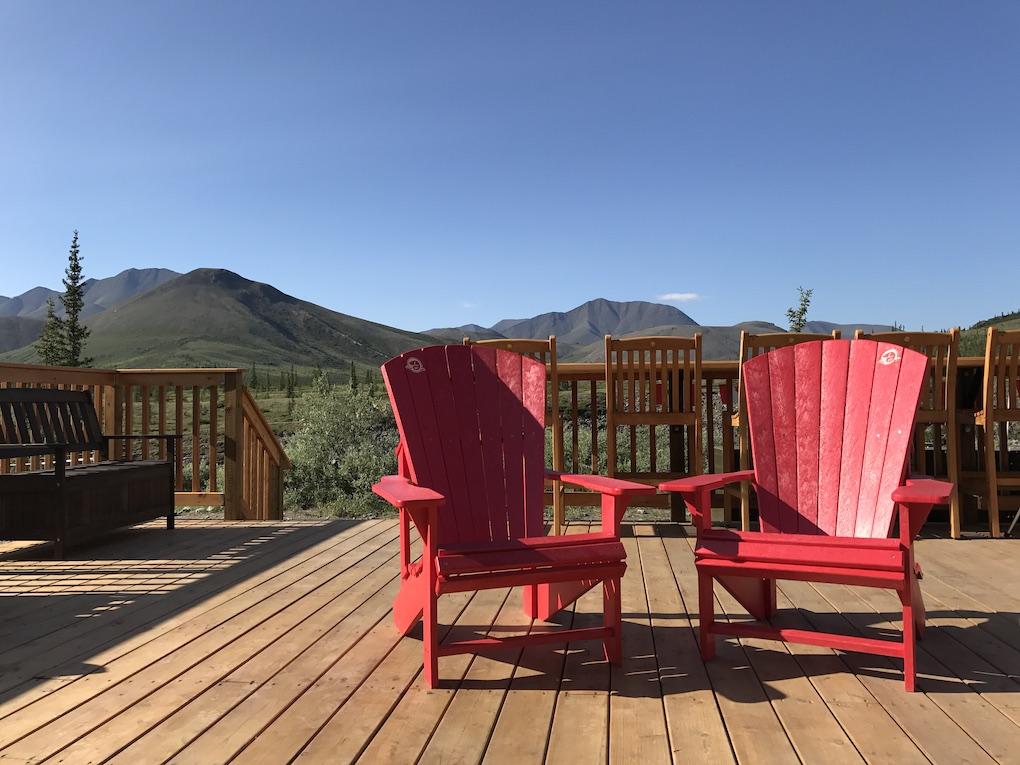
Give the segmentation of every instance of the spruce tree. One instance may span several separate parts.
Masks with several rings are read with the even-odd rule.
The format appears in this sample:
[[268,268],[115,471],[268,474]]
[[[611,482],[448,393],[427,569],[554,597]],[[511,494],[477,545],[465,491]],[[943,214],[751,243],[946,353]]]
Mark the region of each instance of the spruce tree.
[[74,230],[69,254],[68,263],[63,281],[65,292],[60,298],[64,308],[63,329],[65,352],[63,361],[65,366],[80,367],[92,366],[92,358],[83,356],[85,344],[91,332],[81,321],[81,315],[84,305],[84,287],[82,283],[82,261],[78,241],[78,231]]
[[62,319],[56,315],[53,298],[48,298],[47,303],[47,313],[45,323],[42,332],[35,345],[36,350],[44,364],[54,366],[63,365],[66,358],[64,323]]
[[786,313],[789,326],[789,332],[802,332],[807,322],[807,316],[811,301],[813,290],[798,287],[798,306],[788,308]]
[[350,387],[352,391],[357,390],[358,386],[358,382],[355,365],[353,359],[350,363]]

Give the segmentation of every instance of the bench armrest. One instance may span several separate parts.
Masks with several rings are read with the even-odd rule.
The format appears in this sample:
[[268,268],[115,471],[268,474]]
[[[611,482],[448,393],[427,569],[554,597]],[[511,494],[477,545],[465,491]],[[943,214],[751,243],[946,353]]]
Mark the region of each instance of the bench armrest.
[[59,451],[67,451],[69,445],[63,444],[4,444],[0,446],[0,458],[9,458],[54,455]]

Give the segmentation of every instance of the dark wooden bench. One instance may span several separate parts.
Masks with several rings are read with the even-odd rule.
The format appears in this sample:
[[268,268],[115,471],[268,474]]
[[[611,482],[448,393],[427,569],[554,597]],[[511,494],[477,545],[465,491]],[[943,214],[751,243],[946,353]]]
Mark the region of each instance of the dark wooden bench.
[[[104,435],[89,392],[38,388],[0,389],[0,459],[10,470],[13,459],[50,456],[52,464],[48,469],[0,473],[0,540],[53,540],[55,557],[63,558],[68,547],[90,540],[111,530],[165,516],[168,530],[174,526],[174,464],[178,435]],[[138,440],[145,438],[166,440],[168,460],[109,460],[112,440]],[[69,453],[98,452],[102,461],[69,467]]]

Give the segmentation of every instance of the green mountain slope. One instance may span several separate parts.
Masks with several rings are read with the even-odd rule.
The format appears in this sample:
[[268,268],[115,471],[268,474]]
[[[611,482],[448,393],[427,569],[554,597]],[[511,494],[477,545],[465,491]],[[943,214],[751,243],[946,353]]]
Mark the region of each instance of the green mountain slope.
[[993,326],[1006,330],[1015,330],[1020,329],[1020,311],[1015,311],[1010,313],[1006,313],[980,321],[961,332],[960,354],[964,356],[983,356],[985,352],[985,347],[988,328]]
[[0,353],[20,348],[35,342],[42,330],[43,321],[26,317],[10,316],[0,316]]
[[[289,296],[268,285],[251,281],[224,269],[199,269],[166,283],[145,294],[111,308],[88,320],[92,333],[87,349],[97,366],[137,367],[288,365],[335,368],[354,362],[374,367],[403,350],[435,342],[428,337],[348,316]],[[10,360],[34,360],[34,350],[27,348],[5,356]]]

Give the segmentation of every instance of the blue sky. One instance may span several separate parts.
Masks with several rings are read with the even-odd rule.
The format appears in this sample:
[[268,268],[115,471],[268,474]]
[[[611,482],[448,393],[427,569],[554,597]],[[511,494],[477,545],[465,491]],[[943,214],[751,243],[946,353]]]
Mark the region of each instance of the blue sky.
[[88,275],[108,276],[130,266],[224,267],[343,312],[410,329],[496,320],[570,308],[590,298],[653,299],[666,294],[704,325],[782,319],[798,284],[815,288],[812,318],[945,327],[1020,308],[1020,5],[1012,2],[745,2],[373,2],[3,3],[0,12],[0,294],[12,295],[38,284],[57,285],[71,231],[79,228]]

